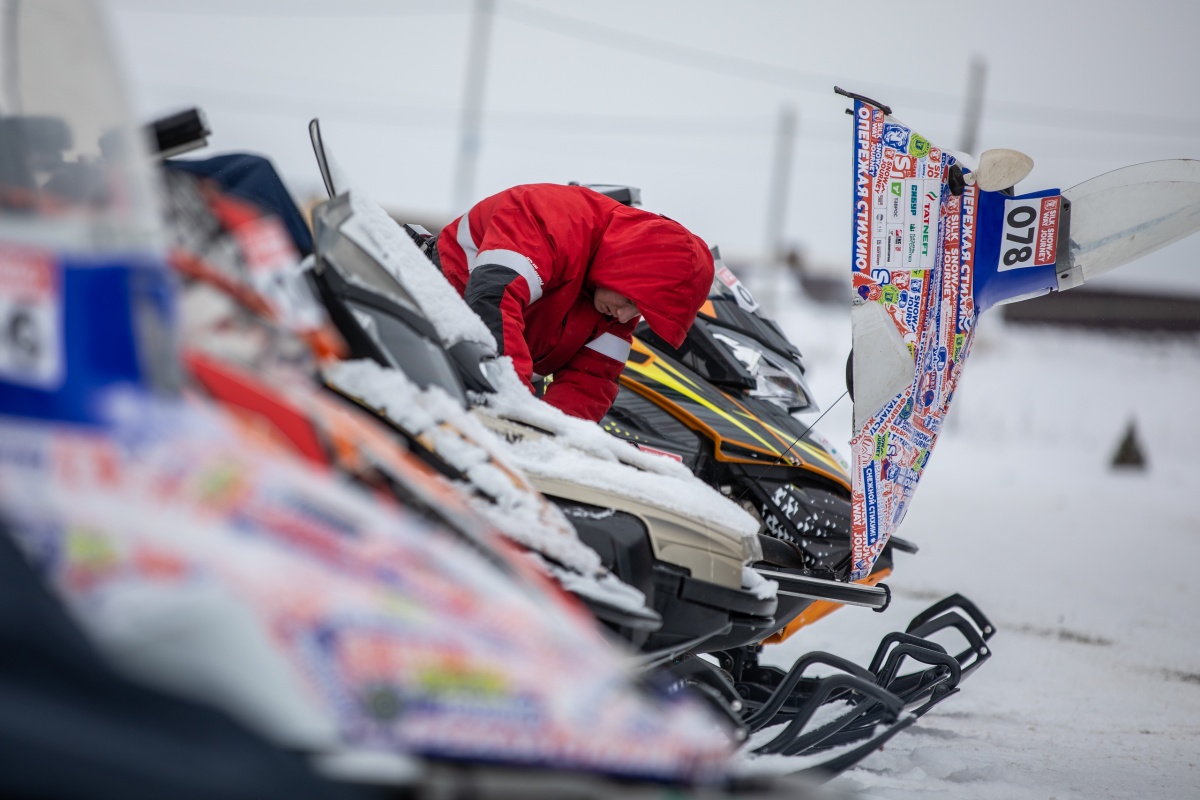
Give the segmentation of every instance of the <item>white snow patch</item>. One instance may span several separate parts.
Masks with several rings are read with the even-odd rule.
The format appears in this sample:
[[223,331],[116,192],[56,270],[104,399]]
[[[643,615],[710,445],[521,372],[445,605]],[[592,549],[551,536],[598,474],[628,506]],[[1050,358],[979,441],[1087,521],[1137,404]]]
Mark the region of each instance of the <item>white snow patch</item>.
[[765,578],[746,564],[743,568],[743,588],[753,593],[756,598],[765,600],[776,597],[778,586],[777,582]]
[[489,373],[498,391],[494,394],[471,396],[474,401],[483,403],[476,411],[527,425],[553,435],[511,443],[510,453],[515,463],[531,475],[561,479],[634,498],[645,503],[728,529],[744,537],[756,536],[760,525],[750,514],[695,477],[687,468],[672,459],[644,452],[606,433],[596,423],[572,417],[532,396],[517,375],[510,358],[499,358]]
[[341,228],[342,233],[373,256],[380,264],[410,294],[433,325],[444,344],[449,347],[463,341],[478,342],[496,351],[495,339],[480,318],[472,312],[455,290],[406,233],[376,202],[357,188],[349,194],[353,216]]
[[366,360],[333,363],[324,368],[324,378],[332,385],[363,402],[415,436],[422,437],[436,453],[467,476],[473,488],[487,496],[475,494],[470,497],[470,505],[510,539],[584,575],[598,578],[603,569],[598,555],[579,540],[572,526],[557,508],[545,500],[503,456],[504,444],[460,407],[454,399],[435,386],[423,391],[402,373]]

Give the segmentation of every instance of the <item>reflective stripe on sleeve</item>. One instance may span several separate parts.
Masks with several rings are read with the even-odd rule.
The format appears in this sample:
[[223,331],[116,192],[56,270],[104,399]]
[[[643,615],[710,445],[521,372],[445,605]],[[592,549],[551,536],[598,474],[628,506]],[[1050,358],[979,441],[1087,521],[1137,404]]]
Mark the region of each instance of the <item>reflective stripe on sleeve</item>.
[[611,333],[604,333],[586,345],[586,347],[615,360],[623,363],[627,360],[631,347],[631,343]]
[[473,240],[470,229],[469,220],[469,216],[470,210],[461,216],[457,230],[456,240],[464,252],[466,262],[469,270],[474,268],[476,257],[478,253],[478,249]]
[[529,288],[530,304],[536,302],[542,295],[542,281],[529,258],[519,252],[508,250],[489,250],[477,254],[473,262],[469,262],[469,271],[473,271],[478,265],[493,264],[509,268],[524,278]]

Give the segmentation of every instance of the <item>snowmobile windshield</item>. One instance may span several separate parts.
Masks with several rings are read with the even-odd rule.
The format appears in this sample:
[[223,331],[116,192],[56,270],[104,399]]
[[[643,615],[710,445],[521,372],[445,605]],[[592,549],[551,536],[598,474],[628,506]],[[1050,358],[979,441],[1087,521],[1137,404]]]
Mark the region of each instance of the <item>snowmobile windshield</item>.
[[453,366],[441,346],[426,338],[399,319],[368,304],[352,301],[348,301],[347,307],[359,326],[376,344],[393,367],[401,371],[422,389],[438,386],[457,400],[460,406],[466,407],[466,398]]
[[755,388],[748,391],[750,395],[777,405],[790,413],[808,410],[815,405],[810,391],[797,364],[775,353],[750,337],[730,329],[712,325],[710,329],[714,340],[726,348],[735,359],[742,364],[755,380]]
[[132,126],[103,15],[96,5],[85,0],[0,0],[0,219],[0,239],[93,253],[157,249],[157,219],[141,134]]

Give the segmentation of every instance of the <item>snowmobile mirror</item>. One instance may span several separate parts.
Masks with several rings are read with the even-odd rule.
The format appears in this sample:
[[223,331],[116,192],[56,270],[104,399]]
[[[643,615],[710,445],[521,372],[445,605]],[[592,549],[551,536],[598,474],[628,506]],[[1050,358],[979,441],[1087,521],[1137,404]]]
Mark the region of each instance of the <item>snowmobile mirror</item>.
[[155,153],[161,158],[168,158],[207,146],[209,137],[212,133],[204,113],[200,108],[194,107],[154,121],[145,126],[149,141]]

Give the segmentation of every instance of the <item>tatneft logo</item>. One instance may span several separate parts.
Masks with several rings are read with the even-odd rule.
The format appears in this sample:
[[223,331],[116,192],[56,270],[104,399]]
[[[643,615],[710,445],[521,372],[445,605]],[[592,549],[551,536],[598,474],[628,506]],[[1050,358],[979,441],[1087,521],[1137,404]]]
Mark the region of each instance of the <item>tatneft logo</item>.
[[890,189],[892,194],[898,197],[902,196],[903,188],[902,182],[898,181],[892,181],[890,184]]

